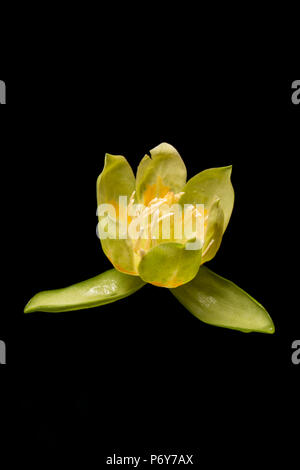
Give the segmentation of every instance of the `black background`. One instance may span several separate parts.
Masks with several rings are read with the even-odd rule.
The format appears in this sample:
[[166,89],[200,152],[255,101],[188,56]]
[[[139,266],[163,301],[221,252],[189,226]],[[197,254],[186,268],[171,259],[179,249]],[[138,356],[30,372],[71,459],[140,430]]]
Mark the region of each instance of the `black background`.
[[[165,69],[142,68],[133,74],[125,67],[111,66],[104,70],[84,69],[52,74],[43,68],[39,73],[0,77],[7,82],[7,106],[1,110],[2,200],[2,244],[3,300],[0,319],[1,339],[7,343],[7,365],[1,367],[1,378],[10,415],[14,414],[12,440],[19,443],[29,455],[38,449],[51,454],[59,448],[75,455],[95,456],[99,465],[114,452],[123,455],[141,455],[148,452],[195,452],[199,463],[207,456],[211,463],[239,463],[237,448],[252,461],[282,452],[292,459],[296,438],[292,426],[299,424],[299,367],[291,363],[292,342],[300,337],[297,297],[298,283],[294,268],[298,260],[297,211],[300,106],[291,103],[291,80],[254,75],[222,74],[206,76],[196,71],[179,75],[171,65]],[[105,152],[124,155],[135,169],[145,153],[164,140],[177,148],[186,163],[189,178],[206,168],[232,164],[236,200],[233,215],[216,258],[208,264],[210,268],[238,284],[266,307],[275,322],[276,335],[245,334],[202,324],[180,305],[167,289],[146,286],[134,295],[117,303],[90,310],[57,314],[35,313],[25,316],[23,310],[25,304],[37,291],[65,286],[93,276],[110,267],[96,236],[96,178],[102,169]],[[282,438],[288,434],[289,446],[282,449]]]

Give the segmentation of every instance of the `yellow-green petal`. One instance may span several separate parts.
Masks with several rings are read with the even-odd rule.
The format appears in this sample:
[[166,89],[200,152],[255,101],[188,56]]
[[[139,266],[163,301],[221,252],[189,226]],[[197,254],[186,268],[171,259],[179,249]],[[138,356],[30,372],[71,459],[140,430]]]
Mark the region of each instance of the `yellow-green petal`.
[[98,205],[104,203],[109,203],[113,202],[118,203],[119,196],[126,196],[129,198],[135,189],[135,177],[131,167],[124,156],[105,154],[105,160],[104,167],[102,172],[99,176],[97,182],[97,201]]
[[217,275],[207,268],[202,265],[197,275],[191,282],[175,289],[170,290],[175,297],[193,314],[199,319],[204,322],[216,326],[238,330],[244,332],[258,332],[271,334],[275,332],[275,328],[271,318],[263,306],[256,301],[248,294],[233,283]]
[[41,292],[37,294],[29,301],[24,310],[25,314],[36,311],[53,312],[60,312],[84,309],[95,307],[114,302],[132,294],[142,287],[145,283],[140,278],[127,275],[119,272],[114,269],[112,269],[90,279],[70,286],[65,288]]
[[103,251],[112,263],[115,268],[127,274],[137,275],[135,263],[135,256],[133,252],[132,243],[129,238],[119,239],[119,223],[118,218],[119,196],[127,196],[127,204],[131,195],[135,189],[135,179],[134,174],[128,162],[123,156],[106,154],[104,168],[97,181],[97,199],[99,220],[99,224],[98,228],[103,227],[107,221],[107,217],[100,215],[99,208],[100,204],[110,204],[115,211],[115,216],[116,238],[100,238]]
[[172,145],[166,143],[162,143],[150,151],[151,158],[147,155],[142,159],[137,171],[136,184],[136,196],[138,201],[146,205],[149,201],[155,197],[162,197],[169,191],[176,193],[180,192],[185,184],[187,174],[185,165],[180,155]]
[[[140,277],[146,282],[162,287],[166,287],[173,288],[190,281],[198,272],[201,262],[201,248],[196,250],[188,250],[184,244],[168,242],[170,243],[162,243],[150,249],[142,258],[138,267]],[[194,240],[187,243],[200,243]]]
[[215,200],[220,199],[220,207],[224,214],[224,223],[223,232],[225,231],[229,222],[233,208],[234,202],[234,191],[231,182],[231,178],[232,166],[223,167],[208,169],[201,172],[189,180],[183,189],[184,193],[180,200],[180,204],[204,204],[207,211],[215,201]]
[[201,265],[211,260],[215,255],[220,247],[224,230],[224,215],[223,211],[220,206],[220,199],[217,199],[212,205],[208,212],[208,219],[203,248],[202,252],[202,256]]

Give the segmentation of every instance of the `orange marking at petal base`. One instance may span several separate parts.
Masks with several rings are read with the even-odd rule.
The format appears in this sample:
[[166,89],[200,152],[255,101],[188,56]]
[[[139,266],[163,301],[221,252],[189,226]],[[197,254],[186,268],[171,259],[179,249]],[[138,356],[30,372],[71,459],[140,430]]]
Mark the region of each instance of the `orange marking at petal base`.
[[115,201],[115,200],[111,200],[107,203],[113,206],[115,210],[117,220],[119,217],[119,206],[118,202]]
[[126,270],[119,265],[113,262],[110,256],[106,253],[105,254],[106,256],[112,264],[118,271],[128,274],[136,276],[138,276],[138,273],[134,272],[131,272]]
[[144,201],[144,205],[147,206],[155,197],[162,198],[170,191],[170,188],[163,183],[162,179],[159,175],[157,178],[157,182],[151,185],[147,185],[147,188],[144,193],[143,196]]
[[116,264],[112,263],[117,270],[124,273],[135,276],[137,276],[139,275],[135,272],[128,271],[123,268],[120,266]]
[[[110,200],[108,204],[112,205],[113,206],[115,210],[116,218],[118,221],[120,218],[120,207],[119,202],[117,202],[114,200]],[[127,223],[130,224],[131,220],[132,222],[133,217],[127,214]],[[122,220],[120,221],[124,223],[124,220]]]
[[164,284],[159,283],[155,282],[150,283],[154,285],[156,285],[154,286],[169,288],[174,288],[178,287],[183,284],[181,282]]

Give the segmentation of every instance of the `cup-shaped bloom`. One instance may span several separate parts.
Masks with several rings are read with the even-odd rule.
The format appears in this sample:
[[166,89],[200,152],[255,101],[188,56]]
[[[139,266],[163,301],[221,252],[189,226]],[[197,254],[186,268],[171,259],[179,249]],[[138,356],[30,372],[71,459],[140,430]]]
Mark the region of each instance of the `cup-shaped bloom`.
[[135,176],[125,157],[106,154],[104,168],[97,181],[98,218],[98,233],[105,253],[115,268],[90,279],[65,288],[37,293],[26,305],[24,312],[42,311],[53,312],[76,310],[104,305],[131,295],[148,283],[168,288],[181,304],[202,322],[246,332],[253,331],[272,334],[275,330],[272,320],[264,307],[236,285],[201,265],[213,258],[220,247],[222,238],[230,219],[234,202],[234,194],[230,179],[231,166],[204,170],[186,182],[186,168],[178,152],[170,145],[163,143],[155,148],[141,160]]
[[175,288],[192,280],[196,275],[201,265],[215,256],[230,218],[234,202],[234,194],[230,179],[231,167],[216,168],[203,171],[186,182],[187,174],[185,164],[176,149],[163,142],[142,159],[138,167],[136,177],[126,159],[122,156],[106,154],[104,168],[97,181],[98,225],[98,232],[104,252],[118,271],[141,277],[143,281],[162,287]]

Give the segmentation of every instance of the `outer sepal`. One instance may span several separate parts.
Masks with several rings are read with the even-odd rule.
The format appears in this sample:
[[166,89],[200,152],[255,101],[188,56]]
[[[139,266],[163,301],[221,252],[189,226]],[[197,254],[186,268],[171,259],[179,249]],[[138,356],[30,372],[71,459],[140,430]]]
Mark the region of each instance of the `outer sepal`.
[[27,304],[23,313],[30,313],[35,311],[52,312],[60,312],[83,309],[100,306],[106,304],[111,303],[128,296],[134,293],[145,284],[139,277],[135,277],[121,273],[112,269],[90,279],[65,288],[41,292],[35,295]]
[[202,265],[197,275],[191,282],[175,289],[170,290],[175,297],[193,314],[202,321],[212,325],[238,330],[244,332],[258,332],[271,334],[275,332],[275,328],[272,319],[262,305],[233,283],[217,275],[207,268]]

